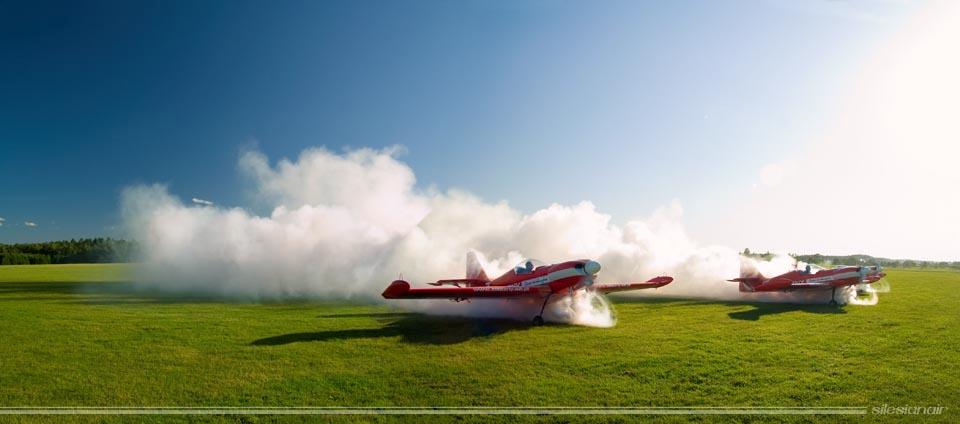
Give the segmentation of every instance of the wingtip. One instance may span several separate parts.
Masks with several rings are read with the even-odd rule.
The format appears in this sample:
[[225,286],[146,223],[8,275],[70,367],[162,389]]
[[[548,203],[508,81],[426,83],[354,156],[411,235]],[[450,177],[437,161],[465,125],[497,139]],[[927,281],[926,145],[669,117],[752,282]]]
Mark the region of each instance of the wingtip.
[[382,297],[386,299],[393,299],[400,298],[410,290],[410,286],[409,283],[403,280],[395,280],[386,288],[382,294]]
[[669,276],[659,276],[646,281],[649,283],[659,284],[661,286],[669,284],[673,281],[673,277]]

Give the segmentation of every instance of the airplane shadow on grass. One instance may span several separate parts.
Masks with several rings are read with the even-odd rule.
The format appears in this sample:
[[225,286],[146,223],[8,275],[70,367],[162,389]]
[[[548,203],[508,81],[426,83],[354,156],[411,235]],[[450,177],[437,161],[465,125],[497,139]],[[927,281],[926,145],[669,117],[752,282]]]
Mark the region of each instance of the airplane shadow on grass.
[[729,318],[739,320],[755,321],[760,320],[763,316],[800,311],[799,312],[819,314],[847,314],[843,306],[834,306],[817,303],[783,303],[761,302],[741,302],[701,299],[665,298],[617,298],[616,303],[639,303],[646,304],[656,307],[670,307],[682,305],[721,305],[733,308],[749,307],[753,309],[732,311],[727,313]]
[[753,309],[739,311],[729,312],[728,316],[733,319],[755,321],[760,320],[763,316],[798,311],[817,314],[847,314],[846,310],[841,306],[835,306],[820,304],[800,304],[778,303],[730,303],[731,306],[736,305],[748,305],[753,307]]
[[379,328],[342,329],[324,331],[291,333],[259,339],[250,343],[255,346],[272,346],[303,342],[313,342],[400,337],[403,342],[417,344],[434,344],[439,345],[456,344],[476,338],[490,337],[512,331],[524,331],[531,327],[529,323],[502,319],[484,319],[426,315],[415,313],[385,313],[326,315],[320,317],[327,318],[373,317],[385,324]]

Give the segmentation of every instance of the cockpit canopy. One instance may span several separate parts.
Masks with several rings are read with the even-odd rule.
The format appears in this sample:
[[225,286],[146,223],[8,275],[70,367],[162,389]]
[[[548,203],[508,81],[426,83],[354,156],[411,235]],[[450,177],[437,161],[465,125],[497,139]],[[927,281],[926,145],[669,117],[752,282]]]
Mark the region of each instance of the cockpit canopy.
[[798,266],[798,270],[803,274],[815,274],[825,269],[815,264],[808,263],[803,266]]
[[531,273],[538,268],[547,264],[542,261],[534,259],[525,259],[514,267],[514,271],[516,275],[520,275],[527,274]]

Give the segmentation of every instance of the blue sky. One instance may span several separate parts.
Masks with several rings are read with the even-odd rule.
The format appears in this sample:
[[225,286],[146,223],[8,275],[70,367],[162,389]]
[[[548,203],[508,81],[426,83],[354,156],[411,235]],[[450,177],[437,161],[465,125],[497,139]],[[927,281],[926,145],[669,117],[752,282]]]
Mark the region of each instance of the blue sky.
[[588,199],[618,220],[645,215],[676,198],[683,202],[690,231],[716,243],[714,214],[754,185],[763,166],[787,155],[834,119],[839,95],[877,42],[893,34],[923,4],[892,1],[806,2],[754,1],[724,2],[451,1],[235,2],[160,1],[156,2],[26,2],[0,4],[0,180],[6,182],[0,194],[0,243],[114,234],[117,221],[119,192],[129,184],[161,182],[183,198],[200,197],[225,205],[247,204],[246,183],[236,170],[239,151],[253,145],[273,159],[295,156],[306,147],[322,145],[331,148],[406,146],[402,159],[415,170],[420,187],[460,187],[491,201],[503,199],[523,211]]

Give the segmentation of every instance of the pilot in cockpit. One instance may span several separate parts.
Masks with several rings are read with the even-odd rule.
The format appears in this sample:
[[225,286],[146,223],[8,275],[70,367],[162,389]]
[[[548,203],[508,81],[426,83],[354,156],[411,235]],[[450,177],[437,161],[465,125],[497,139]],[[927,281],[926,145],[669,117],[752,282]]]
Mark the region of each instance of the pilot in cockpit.
[[810,273],[811,275],[811,268],[810,264],[807,264],[804,269],[803,274],[809,275]]
[[528,260],[523,263],[517,265],[515,269],[515,273],[519,275],[532,273],[535,267],[535,266],[532,260]]

